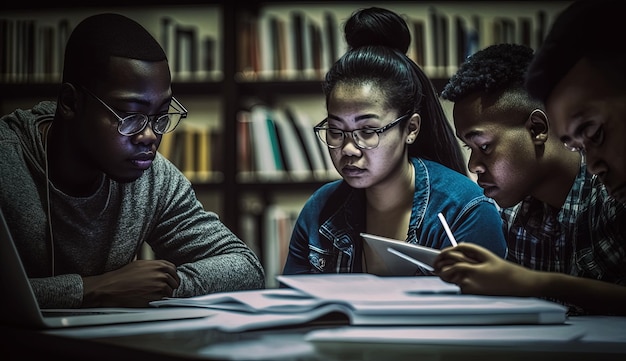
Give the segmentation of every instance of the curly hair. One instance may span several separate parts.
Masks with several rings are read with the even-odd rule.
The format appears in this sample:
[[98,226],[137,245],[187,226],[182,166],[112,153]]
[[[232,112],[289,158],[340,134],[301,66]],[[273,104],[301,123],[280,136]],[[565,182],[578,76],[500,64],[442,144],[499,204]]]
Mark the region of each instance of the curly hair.
[[459,101],[470,94],[478,92],[492,94],[507,90],[524,90],[524,82],[527,69],[533,57],[533,49],[523,45],[505,43],[492,45],[468,57],[455,74],[451,77],[441,93],[441,98],[455,102]]

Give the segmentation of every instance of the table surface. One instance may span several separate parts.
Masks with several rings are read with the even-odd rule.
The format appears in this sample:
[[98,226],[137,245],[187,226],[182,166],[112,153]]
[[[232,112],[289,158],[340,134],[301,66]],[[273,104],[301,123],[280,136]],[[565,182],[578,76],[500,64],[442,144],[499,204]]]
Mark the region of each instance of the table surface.
[[442,326],[349,326],[336,320],[321,320],[313,324],[263,329],[241,332],[222,332],[203,319],[155,322],[57,330],[26,330],[0,326],[4,336],[1,350],[5,360],[22,359],[26,357],[71,360],[131,360],[148,359],[152,361],[165,360],[315,360],[416,360],[492,360],[587,360],[591,358],[601,360],[626,360],[626,317],[594,316],[570,317],[563,325]]

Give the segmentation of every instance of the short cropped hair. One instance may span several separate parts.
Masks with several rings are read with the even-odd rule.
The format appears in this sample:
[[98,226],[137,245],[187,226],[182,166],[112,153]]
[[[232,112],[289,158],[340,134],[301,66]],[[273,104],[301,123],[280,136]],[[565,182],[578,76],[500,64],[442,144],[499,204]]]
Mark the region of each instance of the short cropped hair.
[[623,90],[625,77],[625,48],[626,22],[624,18],[626,11],[626,2],[619,0],[580,0],[575,2],[558,15],[542,45],[538,50],[533,61],[529,67],[525,84],[531,96],[545,102],[556,85],[571,69],[582,58],[588,58],[595,67],[606,73],[608,79]]
[[104,13],[87,17],[74,28],[66,44],[63,74],[63,82],[73,82],[84,83],[106,76],[110,57],[120,57],[155,62],[167,60],[164,50],[156,40],[145,28],[135,21],[122,15],[113,13]]
[[503,90],[516,89],[524,89],[524,83],[526,71],[533,57],[533,49],[523,45],[505,43],[490,46],[473,54],[462,63],[457,71],[450,79],[441,93],[441,98],[455,102],[459,101],[471,94],[478,92],[486,94],[494,94]]

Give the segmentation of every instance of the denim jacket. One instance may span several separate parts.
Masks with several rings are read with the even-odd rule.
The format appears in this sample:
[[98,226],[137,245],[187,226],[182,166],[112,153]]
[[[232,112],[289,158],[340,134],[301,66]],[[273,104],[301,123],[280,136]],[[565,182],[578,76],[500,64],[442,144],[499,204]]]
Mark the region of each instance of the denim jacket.
[[[501,257],[506,257],[506,246],[502,226],[502,221],[494,201],[484,196],[481,188],[468,177],[435,162],[411,157],[415,171],[415,190],[408,234],[407,242],[440,249],[451,245],[437,215],[441,211],[448,222],[457,242],[470,242],[482,245]],[[351,187],[341,179],[324,185],[311,196],[302,209],[297,220],[291,237],[289,250],[283,274],[315,273],[341,273],[362,272],[362,240],[359,233],[366,231],[365,218],[365,190]]]

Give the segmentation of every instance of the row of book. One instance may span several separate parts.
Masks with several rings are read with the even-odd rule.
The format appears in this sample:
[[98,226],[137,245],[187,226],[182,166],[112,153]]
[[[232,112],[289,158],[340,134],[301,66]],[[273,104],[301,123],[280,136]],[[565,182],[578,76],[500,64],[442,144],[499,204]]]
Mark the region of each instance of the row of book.
[[313,130],[313,122],[305,113],[293,106],[272,107],[259,103],[238,111],[237,118],[237,130],[238,148],[237,152],[238,174],[241,181],[292,181],[331,180],[339,177],[332,163],[327,147],[318,139]]
[[34,19],[12,19],[0,18],[0,82],[48,82],[60,80],[60,76],[63,63],[63,55],[65,44],[71,31],[69,19],[60,19],[56,25],[40,24]]
[[[60,80],[62,70],[65,45],[74,25],[68,18],[61,18],[56,23],[42,22],[36,19],[18,18],[0,18],[0,82],[13,83],[55,82]],[[221,72],[218,68],[218,54],[216,37],[204,34],[199,31],[199,26],[179,22],[168,16],[162,16],[160,20],[160,30],[152,35],[159,40],[167,55],[174,81],[190,81],[219,80]]]
[[200,124],[188,122],[183,122],[178,126],[174,132],[163,135],[159,148],[159,152],[177,166],[190,181],[194,183],[200,183],[217,182],[221,181],[223,177],[222,140],[222,133],[220,129]]
[[[237,177],[240,182],[324,181],[338,179],[339,175],[333,166],[327,147],[316,138],[310,118],[298,109],[286,106],[274,108],[263,104],[255,104],[249,108],[238,110],[237,129]],[[190,181],[198,183],[219,182],[223,177],[223,135],[220,128],[198,122],[182,122],[174,132],[166,134],[162,137],[159,152],[177,166]]]
[[[338,10],[325,8],[316,11],[291,8],[283,11],[268,11],[242,19],[242,30],[238,35],[238,74],[241,78],[250,80],[259,79],[319,79],[347,49],[341,24],[350,13],[341,14]],[[410,12],[401,12],[408,24],[413,39],[407,54],[431,76],[450,77],[466,57],[489,45],[507,42],[523,44],[533,48],[540,46],[546,33],[549,22],[549,12],[540,8],[533,12],[508,16],[483,16],[478,6],[473,11],[442,9],[424,4],[414,6]]]
[[273,203],[266,205],[260,204],[250,207],[250,203],[255,203],[255,201],[249,199],[243,207],[242,215],[240,220],[241,224],[241,238],[257,255],[263,264],[266,276],[266,287],[276,287],[276,276],[281,274],[288,254],[291,235],[302,205],[293,205],[278,203]]

